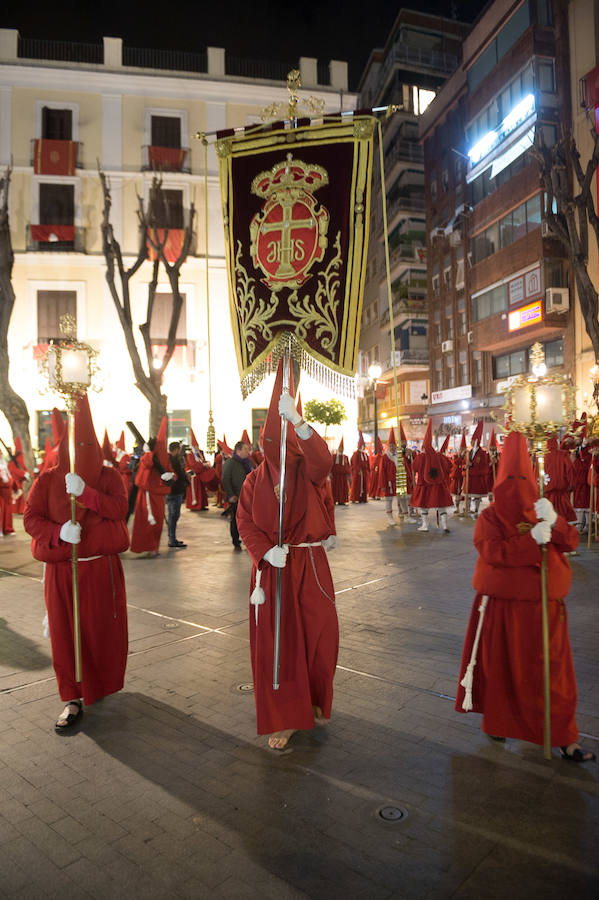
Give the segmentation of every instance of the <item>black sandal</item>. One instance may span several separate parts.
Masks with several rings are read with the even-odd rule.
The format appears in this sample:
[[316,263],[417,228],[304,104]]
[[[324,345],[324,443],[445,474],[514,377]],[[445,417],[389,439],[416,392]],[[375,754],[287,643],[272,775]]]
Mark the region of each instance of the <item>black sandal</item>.
[[568,746],[562,746],[560,749],[560,754],[562,759],[579,763],[582,762],[596,761],[596,755],[590,751],[585,751],[583,748],[577,747],[570,753],[568,753]]
[[77,713],[70,713],[63,719],[61,715],[54,726],[56,733],[62,733],[73,727],[83,714],[83,705],[82,701],[78,699],[70,700],[65,704],[65,708],[74,704],[78,709]]

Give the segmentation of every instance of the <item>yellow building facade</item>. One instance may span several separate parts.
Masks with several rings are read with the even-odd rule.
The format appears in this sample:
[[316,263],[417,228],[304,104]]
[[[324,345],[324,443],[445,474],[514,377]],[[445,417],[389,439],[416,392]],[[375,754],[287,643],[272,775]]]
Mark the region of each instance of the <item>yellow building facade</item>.
[[[283,72],[276,78],[257,62],[253,75],[230,75],[224,49],[210,47],[204,55],[183,54],[192,71],[177,69],[177,55],[148,50],[142,65],[131,65],[131,54],[119,39],[107,38],[98,47],[21,41],[17,31],[0,28],[0,167],[12,166],[9,209],[12,243],[15,255],[13,279],[16,301],[8,334],[11,384],[28,405],[33,446],[44,445],[48,409],[62,405],[58,397],[46,391],[39,361],[48,339],[55,336],[58,313],[73,310],[77,323],[77,337],[99,350],[100,391],[89,396],[99,437],[105,428],[114,441],[129,419],[147,435],[150,406],[136,386],[118,316],[106,282],[101,230],[103,201],[98,165],[109,178],[112,200],[112,223],[127,265],[131,265],[139,250],[138,197],[148,200],[154,170],[160,167],[175,228],[184,226],[192,202],[196,206],[195,237],[191,253],[181,270],[180,289],[186,297],[176,352],[166,371],[163,389],[174,419],[192,428],[203,445],[209,411],[205,209],[208,204],[208,270],[210,317],[212,405],[218,437],[225,431],[230,445],[260,417],[251,413],[267,407],[272,383],[269,379],[247,401],[242,401],[231,329],[216,156],[210,147],[208,163],[208,193],[205,197],[204,150],[195,133],[242,127],[257,121],[263,107],[288,98]],[[356,96],[347,93],[347,64],[332,60],[325,74],[313,59],[302,58],[299,63],[306,92],[324,101],[327,112],[354,108]],[[136,327],[144,321],[152,266],[147,260],[131,281],[131,302]],[[322,388],[307,383],[302,390],[305,399],[322,399]],[[9,445],[13,442],[8,423],[0,412],[0,435]],[[170,294],[170,287],[161,266],[158,293]],[[162,337],[158,323],[151,337],[159,352]],[[145,360],[141,333],[135,327],[139,351]]]

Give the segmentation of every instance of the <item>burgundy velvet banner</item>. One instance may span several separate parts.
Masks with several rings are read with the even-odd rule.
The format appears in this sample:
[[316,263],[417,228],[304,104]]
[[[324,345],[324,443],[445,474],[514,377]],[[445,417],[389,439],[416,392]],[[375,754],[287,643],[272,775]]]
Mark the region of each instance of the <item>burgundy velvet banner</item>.
[[77,161],[77,142],[64,140],[36,139],[34,143],[34,173],[49,175],[74,175]]

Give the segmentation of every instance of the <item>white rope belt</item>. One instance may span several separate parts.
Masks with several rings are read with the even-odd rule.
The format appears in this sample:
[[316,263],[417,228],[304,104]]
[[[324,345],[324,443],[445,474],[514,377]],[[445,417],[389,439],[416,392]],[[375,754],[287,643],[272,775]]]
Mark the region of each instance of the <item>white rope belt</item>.
[[196,506],[196,500],[195,481],[196,475],[193,471],[191,474],[191,487],[192,501],[192,505]]
[[305,548],[322,546],[322,541],[317,541],[315,542],[306,542],[300,543],[296,545],[287,545],[291,548]]
[[470,661],[466,669],[465,674],[460,683],[465,689],[465,695],[462,704],[463,711],[468,711],[472,709],[473,705],[472,694],[474,667],[475,668],[477,661],[477,653],[486,605],[489,599],[488,595],[484,595],[481,599],[479,610],[479,618]]
[[82,558],[78,557],[78,562],[82,562],[91,561],[98,559],[103,558],[103,555],[95,555],[97,556],[92,556],[84,558]]
[[153,515],[151,504],[150,495],[149,491],[145,491],[147,508],[148,518],[148,523],[151,525],[156,525],[156,521]]

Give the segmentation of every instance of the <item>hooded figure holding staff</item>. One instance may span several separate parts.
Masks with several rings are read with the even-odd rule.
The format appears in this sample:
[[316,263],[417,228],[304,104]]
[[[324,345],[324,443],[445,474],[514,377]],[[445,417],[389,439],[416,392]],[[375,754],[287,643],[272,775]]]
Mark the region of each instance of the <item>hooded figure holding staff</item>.
[[[253,562],[250,586],[250,639],[258,734],[268,734],[270,748],[282,750],[295,730],[311,730],[315,724],[326,724],[331,714],[334,675],[338,651],[338,627],[334,589],[326,554],[334,528],[326,499],[326,480],[331,470],[332,458],[325,441],[304,422],[296,408],[291,383],[290,393],[282,392],[283,376],[280,362],[264,430],[264,462],[247,476],[240,494],[237,511],[238,530]],[[282,593],[280,639],[280,676],[278,690],[273,688],[276,582],[278,569],[282,570]],[[278,533],[281,421],[283,417],[287,424],[284,508],[282,546],[278,546]]]

